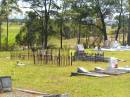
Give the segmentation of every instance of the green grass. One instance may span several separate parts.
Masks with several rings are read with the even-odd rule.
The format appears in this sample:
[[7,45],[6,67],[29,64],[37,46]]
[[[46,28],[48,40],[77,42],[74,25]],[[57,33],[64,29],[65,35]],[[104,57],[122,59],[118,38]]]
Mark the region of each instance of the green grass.
[[[76,71],[77,67],[81,66],[89,70],[92,70],[97,66],[104,68],[108,67],[108,63],[97,62],[96,64],[95,62],[81,61],[73,62],[73,66],[63,67],[59,67],[52,65],[34,65],[29,62],[22,61],[27,65],[23,67],[19,67],[15,65],[17,60],[11,60],[9,59],[10,53],[8,52],[0,52],[0,74],[1,76],[5,76],[9,75],[12,76],[13,83],[13,87],[16,88],[23,88],[27,89],[40,91],[48,93],[67,93],[72,97],[130,97],[130,74],[126,74],[117,76],[113,76],[104,78],[88,77],[84,76],[70,77],[70,75],[72,71]],[[120,66],[130,65],[130,52],[126,51],[122,51],[124,52],[105,52],[105,56],[110,56],[128,60],[127,62],[120,62],[119,65]],[[19,31],[20,30],[20,26],[18,25],[14,25],[14,24],[9,26],[9,43],[11,44],[15,43],[15,37]],[[69,39],[67,40],[63,40],[63,47],[66,48],[73,48],[76,43],[76,39]],[[58,38],[52,37],[49,40],[49,44],[56,47],[60,47],[60,42]],[[3,44],[6,36],[6,26],[5,24],[1,27],[3,28],[2,39]],[[86,50],[86,52],[90,53],[94,51],[90,50]],[[72,54],[74,54],[75,50],[71,50]],[[70,46],[72,45],[73,47]]]
[[[23,67],[17,67],[16,65],[16,61],[18,60],[11,60],[8,58],[9,54],[8,52],[0,52],[0,75],[11,75],[13,80],[13,87],[17,87],[40,91],[50,93],[67,93],[71,96],[69,97],[130,97],[130,74],[126,74],[117,76],[113,76],[104,78],[88,77],[84,76],[70,77],[71,72],[76,70],[77,67],[81,66],[89,70],[92,70],[95,66],[99,66],[104,68],[108,66],[107,65],[108,63],[97,62],[96,64],[95,62],[79,61],[73,63],[73,66],[63,67],[59,67],[52,65],[34,65],[25,62],[27,65]],[[114,56],[122,59],[126,59],[129,61],[125,62],[121,62],[120,61],[119,66],[123,66],[128,65],[130,66],[130,62],[129,58],[130,52],[126,51],[127,52],[105,52],[105,55],[108,56]]]
[[[21,26],[17,24],[9,24],[9,38],[8,42],[9,40],[9,45],[13,45],[15,42],[15,38],[18,33],[19,33],[20,29]],[[5,22],[2,26],[2,44],[5,44],[6,35],[7,31],[7,27]]]

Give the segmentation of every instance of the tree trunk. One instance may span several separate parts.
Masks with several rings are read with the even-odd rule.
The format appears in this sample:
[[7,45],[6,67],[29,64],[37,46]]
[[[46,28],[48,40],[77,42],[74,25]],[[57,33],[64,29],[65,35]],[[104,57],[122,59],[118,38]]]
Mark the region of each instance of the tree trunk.
[[123,46],[127,45],[126,44],[125,37],[126,37],[125,26],[125,19],[124,21],[125,17],[123,13]]
[[42,26],[41,39],[41,45],[43,49],[44,47],[44,25],[43,14],[42,15],[42,19],[41,17],[42,22]]
[[2,24],[0,21],[0,51],[2,48],[2,46],[1,39],[2,41],[1,37],[2,39],[1,35],[2,31],[2,26],[1,28]]
[[62,38],[63,34],[62,36],[63,32],[62,34],[63,29],[62,31],[63,27],[63,22],[61,18],[61,21],[60,30],[61,42],[60,40],[61,48],[60,46],[61,50],[63,48],[62,45],[62,40],[63,36]]
[[100,7],[99,0],[95,1],[97,2],[98,9],[97,9],[99,12],[100,17],[102,24],[102,32],[104,36],[104,41],[108,39],[107,34],[105,21],[104,20],[104,16],[102,12]]
[[129,46],[130,44],[130,14],[129,12],[129,16],[128,25],[128,33],[127,42]]
[[45,37],[44,40],[45,38],[44,44],[44,48],[47,49],[48,41],[48,24],[49,16],[49,12],[47,10],[47,1],[45,0],[45,5],[44,3],[45,7],[45,33],[44,31],[45,35]]
[[119,22],[118,28],[116,32],[116,35],[115,39],[117,42],[119,34],[119,33],[121,26]]
[[45,35],[44,40],[45,38],[44,43],[44,49],[48,48],[47,47],[47,10],[46,6],[47,8],[46,0],[45,1],[45,28],[44,33]]
[[107,40],[108,40],[106,29],[106,25],[105,28],[104,27],[102,31],[104,36],[104,41]]
[[7,30],[6,43],[6,50],[8,50],[8,34],[9,28],[8,30],[9,24],[8,15],[6,19],[7,19]]
[[77,41],[78,39],[77,43],[80,44],[81,40],[81,33],[80,35],[81,31],[81,24],[79,22],[79,29],[78,33],[78,37]]
[[121,17],[123,9],[122,8],[122,0],[121,1],[121,11],[119,17],[119,19],[118,28],[117,28],[115,40],[118,40],[119,30],[120,32],[121,26]]
[[129,13],[128,26],[128,33],[127,42],[129,46],[130,44],[130,0],[128,0],[129,2]]
[[86,38],[86,48],[88,48],[89,38],[88,39],[89,35],[88,37],[87,32],[85,36]]
[[45,42],[44,40],[45,44],[44,42],[44,48],[47,49],[48,41],[48,16],[44,16],[46,17],[45,22]]
[[100,16],[102,24],[102,32],[104,36],[104,41],[108,39],[106,29],[106,24],[105,23],[103,14],[102,14],[100,10]]

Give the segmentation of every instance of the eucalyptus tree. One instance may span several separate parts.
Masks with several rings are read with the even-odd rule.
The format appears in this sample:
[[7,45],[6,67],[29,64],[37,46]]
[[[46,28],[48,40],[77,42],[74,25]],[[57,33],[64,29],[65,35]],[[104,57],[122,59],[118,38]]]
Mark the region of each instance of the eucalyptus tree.
[[68,2],[70,5],[70,10],[68,12],[69,16],[70,14],[71,22],[74,23],[77,27],[77,43],[80,44],[81,36],[82,23],[82,19],[83,19],[89,16],[88,13],[89,15],[89,8],[88,8],[86,0],[71,0]]
[[123,0],[117,0],[116,3],[117,1],[116,5],[117,3],[116,8],[116,13],[119,13],[118,20],[118,24],[116,32],[115,40],[118,40],[119,32],[121,28],[122,24],[123,20],[122,22],[123,19],[122,18],[125,10],[122,8],[124,8],[123,4],[124,4]]
[[8,40],[9,36],[8,38],[9,34],[9,21],[8,17],[10,13],[14,10],[16,11],[20,11],[18,7],[17,2],[19,0],[1,0],[1,8],[3,12],[3,13],[2,17],[3,15],[5,19],[6,18],[7,25],[7,29],[6,42],[6,50],[8,50]]
[[0,13],[0,51],[2,48],[2,24],[4,20],[4,15],[3,17],[1,11]]
[[0,51],[1,49],[2,44],[1,46],[2,42],[1,44],[1,38],[2,26],[1,28],[2,23],[0,21]]
[[127,42],[129,46],[130,44],[130,0],[128,0],[128,8],[129,14],[128,27],[128,35]]
[[[130,0],[117,0],[116,3],[117,1],[116,5],[115,10],[116,8],[116,12],[114,13],[118,13],[117,17],[118,23],[116,33],[115,40],[118,40],[119,32],[121,32],[121,29],[124,29],[122,30],[123,38],[122,36],[123,40],[123,45],[127,44],[126,43],[125,38],[127,32],[127,28],[128,28],[128,31],[129,32],[129,27],[127,27],[126,28],[126,24],[128,26],[129,24],[129,15],[128,17],[129,9],[129,3],[125,3],[129,1]],[[128,38],[129,37],[129,33],[128,34]],[[129,40],[129,38],[127,39]]]
[[114,9],[116,4],[116,0],[87,0],[88,2],[88,6],[92,9],[91,13],[92,11],[91,17],[95,18],[96,20],[100,21],[100,25],[95,23],[91,25],[93,25],[96,26],[101,32],[103,34],[104,38],[104,40],[107,40],[108,39],[107,34],[106,27],[105,18],[112,14],[112,13]]
[[[60,2],[60,3],[57,7],[58,10],[56,11],[58,12],[55,18],[55,20],[59,27],[60,37],[60,48],[63,48],[63,40],[62,42],[63,38],[63,34],[64,34],[66,33],[62,33],[67,31],[63,31],[65,30],[65,23],[68,23],[69,21],[70,20],[68,15],[69,11],[68,10],[69,6],[69,2],[67,0],[63,0],[61,1]],[[66,39],[66,34],[65,36]],[[59,6],[59,7],[58,8],[58,6]]]
[[78,36],[78,43],[80,43],[80,32],[82,25],[81,27],[82,23],[82,20],[84,20],[88,23],[85,24],[94,26],[99,29],[104,38],[104,40],[107,40],[108,39],[107,34],[105,19],[114,12],[116,4],[118,3],[116,1],[118,0],[71,0],[68,2],[72,2],[70,3],[71,5],[71,14],[73,13],[72,17],[71,15],[73,21],[74,19],[75,21],[79,26],[78,29],[79,27]]
[[1,39],[2,41],[1,33],[2,35],[2,25],[3,15],[3,11],[1,5],[2,7],[1,3],[2,5],[2,0],[0,3],[0,51],[2,47]]
[[29,49],[30,48],[32,48],[36,45],[35,44],[39,45],[41,40],[40,41],[41,37],[40,32],[41,32],[41,28],[42,26],[40,22],[41,22],[41,19],[39,19],[36,13],[32,12],[28,12],[28,18],[25,23],[25,24],[21,29],[19,33],[16,37],[16,40],[17,44],[21,45],[25,45],[23,46],[27,45]]
[[25,1],[31,4],[31,5],[30,9],[34,9],[32,10],[37,13],[37,14],[42,20],[42,34],[41,32],[42,40],[41,38],[42,42],[41,40],[42,47],[46,49],[48,44],[48,30],[50,15],[56,12],[55,11],[54,9],[57,8],[57,3],[56,5],[57,1],[56,3],[57,0],[22,0]]
[[[63,38],[63,20],[64,22],[63,17],[63,13],[64,12],[60,13],[56,16],[55,20],[56,24],[58,24],[60,35],[60,47],[62,50],[63,46],[63,40],[62,42]],[[62,11],[63,11],[63,10],[62,9]]]

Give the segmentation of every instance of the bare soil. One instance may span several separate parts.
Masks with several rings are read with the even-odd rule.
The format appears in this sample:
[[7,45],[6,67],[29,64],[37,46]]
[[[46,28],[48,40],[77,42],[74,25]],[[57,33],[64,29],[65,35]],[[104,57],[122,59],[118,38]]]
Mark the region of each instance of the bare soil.
[[0,93],[0,97],[36,97],[41,96],[43,95],[38,95],[24,92],[18,91],[14,91],[12,92]]

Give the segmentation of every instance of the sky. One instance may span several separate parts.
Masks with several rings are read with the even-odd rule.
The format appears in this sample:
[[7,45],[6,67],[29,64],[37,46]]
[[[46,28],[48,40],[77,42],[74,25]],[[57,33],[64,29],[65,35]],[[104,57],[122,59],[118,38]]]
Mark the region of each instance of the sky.
[[[9,15],[10,20],[11,19],[15,18],[20,19],[24,19],[26,16],[26,12],[32,10],[28,8],[24,8],[26,7],[29,7],[31,5],[29,3],[20,1],[18,2],[19,8],[20,8],[22,12],[20,13],[21,12],[17,12],[13,11],[11,15]],[[57,0],[58,4],[60,4],[60,0]],[[2,0],[0,0],[0,1],[1,1]]]
[[[31,5],[29,3],[20,1],[18,2],[19,8],[20,8],[22,12],[17,12],[13,11],[12,14],[9,15],[9,18],[12,19],[16,18],[19,19],[24,19],[26,16],[26,12],[32,10],[28,8],[23,8],[25,7],[29,7]],[[60,4],[60,0],[56,1]],[[117,15],[116,13],[115,15]],[[0,1],[1,1],[2,0],[0,0]],[[108,19],[107,18],[107,20],[108,20]],[[112,19],[112,21],[113,21],[113,20]]]
[[10,19],[16,18],[19,19],[24,19],[26,16],[26,11],[30,11],[30,9],[28,8],[23,8],[25,7],[29,7],[30,5],[30,4],[20,1],[18,2],[19,8],[20,8],[22,12],[19,12],[13,11],[9,16]]

